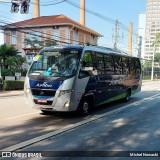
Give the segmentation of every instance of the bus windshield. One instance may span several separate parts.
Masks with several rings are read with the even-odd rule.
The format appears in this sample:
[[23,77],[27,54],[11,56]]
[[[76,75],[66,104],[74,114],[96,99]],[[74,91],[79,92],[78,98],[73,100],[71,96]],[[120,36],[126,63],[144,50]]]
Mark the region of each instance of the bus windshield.
[[60,50],[54,49],[50,49],[52,50],[45,50],[35,57],[34,57],[32,65],[29,71],[29,75],[39,75],[57,77],[68,77],[73,76],[76,74],[82,50],[78,49],[58,49]]

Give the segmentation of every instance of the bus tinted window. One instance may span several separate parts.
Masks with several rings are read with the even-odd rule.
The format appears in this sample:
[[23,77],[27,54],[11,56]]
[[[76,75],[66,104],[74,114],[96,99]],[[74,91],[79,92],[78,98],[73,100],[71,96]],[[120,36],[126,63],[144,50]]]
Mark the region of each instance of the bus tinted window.
[[122,74],[122,64],[121,57],[119,56],[114,56],[115,68],[115,74]]
[[129,64],[130,72],[131,76],[135,76],[136,71],[135,64],[135,59],[131,58],[129,58]]
[[97,70],[98,74],[105,74],[104,63],[104,61],[103,54],[99,53],[96,53],[97,66]]
[[135,59],[135,62],[136,74],[140,74],[141,72],[141,67],[139,59]]
[[126,57],[122,57],[122,62],[123,74],[128,74],[129,72],[129,59]]
[[105,68],[106,74],[114,74],[114,64],[113,59],[111,55],[106,55],[108,54],[104,55]]
[[91,51],[85,51],[84,58],[85,66],[88,67],[93,67],[92,53]]

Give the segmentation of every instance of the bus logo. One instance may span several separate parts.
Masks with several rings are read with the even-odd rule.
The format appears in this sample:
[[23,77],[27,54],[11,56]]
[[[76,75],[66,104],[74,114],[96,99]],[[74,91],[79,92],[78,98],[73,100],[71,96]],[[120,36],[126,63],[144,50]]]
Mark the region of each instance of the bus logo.
[[45,94],[44,93],[42,90],[40,93],[41,96]]
[[51,88],[53,86],[49,84],[46,83],[48,82],[45,82],[41,84],[39,83],[37,83],[36,87],[42,87]]

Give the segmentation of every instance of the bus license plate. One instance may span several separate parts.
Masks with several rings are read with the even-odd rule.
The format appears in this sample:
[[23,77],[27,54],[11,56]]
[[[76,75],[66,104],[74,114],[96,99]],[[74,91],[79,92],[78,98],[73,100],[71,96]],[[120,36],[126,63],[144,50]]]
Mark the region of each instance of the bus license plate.
[[37,102],[41,103],[45,103],[43,104],[47,103],[47,100],[42,99],[38,99]]

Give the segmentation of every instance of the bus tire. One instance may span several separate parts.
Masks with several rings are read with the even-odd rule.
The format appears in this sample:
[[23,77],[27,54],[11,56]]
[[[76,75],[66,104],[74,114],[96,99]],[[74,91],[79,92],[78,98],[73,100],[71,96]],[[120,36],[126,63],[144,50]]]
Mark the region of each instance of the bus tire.
[[79,111],[80,115],[85,115],[89,114],[90,109],[90,105],[88,101],[89,100],[84,99],[84,101],[83,99],[80,105]]
[[128,102],[130,99],[131,94],[129,88],[126,92],[126,95],[124,99],[125,102]]

